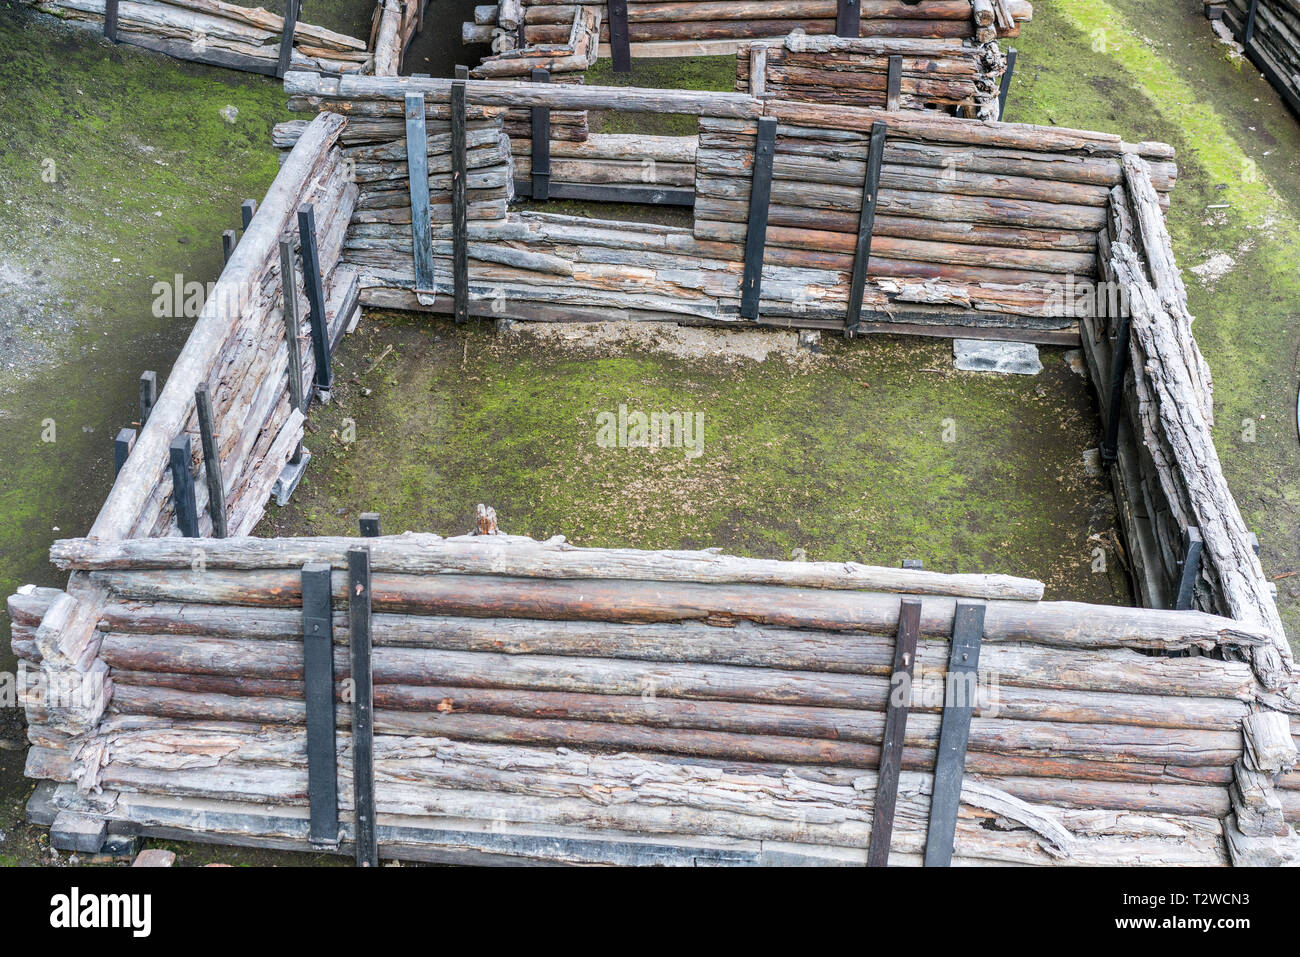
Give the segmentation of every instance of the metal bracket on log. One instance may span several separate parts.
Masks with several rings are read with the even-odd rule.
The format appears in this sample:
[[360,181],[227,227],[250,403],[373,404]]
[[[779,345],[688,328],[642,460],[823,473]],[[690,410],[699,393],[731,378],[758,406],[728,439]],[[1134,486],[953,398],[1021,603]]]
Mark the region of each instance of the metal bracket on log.
[[144,426],[151,414],[157,400],[157,375],[155,371],[149,370],[140,375],[139,386],[140,426]]
[[1179,610],[1191,610],[1193,606],[1195,584],[1200,572],[1203,547],[1203,540],[1198,527],[1190,526],[1186,529],[1184,557],[1181,561],[1180,579],[1174,609]]
[[845,338],[852,338],[859,330],[868,267],[870,260],[872,237],[887,129],[885,122],[876,121],[872,126],[862,199],[858,237],[852,274],[844,333]]
[[133,448],[137,435],[136,430],[129,428],[122,428],[117,434],[114,441],[114,460],[115,476],[120,472]]
[[608,0],[608,18],[609,38],[613,68],[615,72],[626,73],[631,71],[631,63],[627,0]]
[[117,42],[118,17],[119,0],[106,0],[105,9],[104,36],[112,42]]
[[868,867],[884,867],[888,865],[904,741],[909,710],[922,603],[919,598],[901,599],[888,706],[882,743],[867,862]]
[[[550,138],[551,134],[551,112],[549,107],[539,106],[531,109],[531,182],[532,198],[539,201],[548,199],[551,174]],[[542,69],[532,69],[531,74],[532,83],[548,83],[550,79],[549,71]]]
[[1005,118],[1005,111],[1018,54],[1016,49],[1012,48],[1007,52],[1004,72],[1000,81],[998,100],[999,104],[998,119],[1003,122]]
[[836,28],[836,36],[843,38],[859,38],[861,30],[861,5],[859,0],[838,0]]
[[901,55],[890,55],[888,62],[886,101],[886,110],[892,112],[900,110],[901,102],[901,85],[902,63],[903,59]]
[[409,190],[412,219],[411,228],[415,278],[415,291],[433,291],[435,281],[431,238],[431,223],[426,114],[425,100],[423,93],[408,93],[405,97],[405,127]]
[[208,503],[214,538],[224,538],[228,535],[224,484],[221,471],[215,425],[215,418],[207,382],[201,382],[196,389],[195,397],[204,467],[209,495]]
[[741,294],[740,315],[745,318],[758,319],[761,294],[762,270],[765,250],[773,172],[775,141],[778,122],[774,117],[759,118],[755,149]]
[[332,384],[331,357],[322,275],[320,266],[313,204],[304,204],[298,211],[301,256],[310,312],[310,319],[315,357],[315,384],[322,401],[327,402]]
[[469,315],[468,303],[469,299],[467,207],[467,129],[466,125],[467,87],[466,79],[458,79],[452,82],[450,94],[452,171],[452,193],[451,202],[453,233],[453,273],[454,319],[457,324],[467,322]]
[[1130,317],[1127,310],[1123,310],[1119,318],[1112,355],[1110,385],[1106,431],[1100,449],[1103,465],[1108,466],[1113,465],[1117,458],[1118,435],[1123,408],[1123,391],[1130,353]]
[[355,546],[348,549],[348,608],[350,627],[351,674],[353,681],[353,706],[352,737],[356,864],[361,867],[378,865],[377,835],[376,829],[373,748],[373,697],[371,651],[371,589],[370,552],[368,546]]
[[306,563],[301,570],[304,692],[305,696],[310,827],[309,840],[316,846],[337,846],[339,839],[337,787],[337,754],[335,708],[331,565],[327,563]]
[[933,784],[924,861],[925,866],[950,866],[952,856],[972,714],[978,690],[978,665],[982,641],[986,604],[982,601],[962,601],[956,603],[945,689],[945,705],[942,718]]
[[380,537],[381,518],[380,513],[368,512],[362,513],[359,517],[359,527],[361,537]]
[[291,62],[294,37],[297,21],[301,11],[301,0],[288,0],[284,19],[282,35],[275,74],[276,78],[282,78],[289,70]]
[[192,454],[191,441],[188,434],[183,434],[171,442],[169,450],[169,459],[173,482],[173,494],[175,518],[179,529],[184,537],[198,538],[199,533],[194,479],[192,471]]

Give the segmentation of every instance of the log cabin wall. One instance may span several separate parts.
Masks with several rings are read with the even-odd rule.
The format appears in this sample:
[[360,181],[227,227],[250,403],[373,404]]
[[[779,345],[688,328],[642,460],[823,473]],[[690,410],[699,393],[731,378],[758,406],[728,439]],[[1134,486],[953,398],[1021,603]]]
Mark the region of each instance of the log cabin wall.
[[[339,693],[347,688],[350,633],[361,607],[350,604],[349,549],[369,548],[376,811],[381,855],[467,862],[506,857],[561,863],[864,863],[875,806],[879,758],[902,598],[919,598],[919,643],[890,854],[891,864],[917,864],[926,842],[932,776],[957,602],[974,602],[983,614],[977,695],[955,834],[954,863],[1214,865],[1281,861],[1296,843],[1279,837],[1280,805],[1264,782],[1295,762],[1295,748],[1249,655],[1270,640],[1266,629],[1206,614],[1041,602],[1042,583],[1016,578],[733,558],[715,553],[585,549],[497,534],[448,539],[411,534],[374,539],[72,540],[54,544],[52,559],[103,596],[98,610],[54,589],[30,590],[11,599],[15,652],[48,683],[51,660],[68,652],[58,637],[88,621],[108,691],[100,717],[72,741],[51,717],[37,680],[25,698],[32,729],[28,776],[56,783],[55,806],[109,822],[117,830],[306,849],[309,808],[303,644],[305,570],[332,567],[334,671]],[[342,697],[329,770],[336,778],[344,850],[353,831],[351,707]]]
[[261,518],[276,478],[303,438],[305,408],[293,408],[288,387],[289,347],[285,338],[284,297],[279,246],[281,238],[291,242],[303,389],[309,396],[315,372],[309,301],[303,266],[298,211],[309,204],[314,210],[328,337],[336,343],[357,311],[358,289],[356,271],[339,264],[345,234],[358,193],[336,143],[344,124],[339,116],[321,116],[311,123],[289,155],[212,290],[90,533],[107,539],[178,534],[168,447],[179,436],[190,436],[199,535],[211,535],[213,530],[195,394],[205,384],[211,397],[229,535],[248,534]]
[[[282,50],[286,17],[262,9],[218,0],[24,0],[30,7],[105,34],[115,41],[145,47],[176,58],[278,77],[288,69],[310,69],[333,73],[398,74],[406,46],[423,19],[424,0],[378,0],[369,42],[299,21],[294,16],[292,49]],[[301,0],[287,0],[300,6]]]
[[[1171,148],[1159,143],[1126,144],[1107,134],[965,120],[927,113],[812,104],[734,94],[470,80],[466,86],[470,106],[514,110],[544,107],[563,113],[601,108],[695,114],[700,128],[695,152],[630,137],[574,144],[565,174],[599,183],[608,170],[640,171],[664,161],[670,176],[694,172],[692,228],[587,220],[538,212],[503,211],[510,187],[485,177],[479,198],[492,204],[475,213],[475,179],[471,178],[468,224],[470,308],[495,317],[530,319],[624,316],[701,323],[751,322],[844,331],[862,215],[862,200],[873,124],[884,123],[885,142],[865,286],[862,329],[950,335],[982,335],[1065,343],[1077,342],[1077,320],[1065,307],[1065,290],[1096,275],[1098,229],[1105,223],[1110,189],[1122,180],[1124,156],[1148,159],[1161,204],[1177,177]],[[370,202],[364,190],[343,259],[360,269],[364,304],[445,311],[450,293],[450,227],[434,216],[434,284],[416,291],[408,216],[396,209],[376,216],[359,212]],[[332,77],[292,72],[285,79],[293,108],[343,112],[362,124],[381,111],[395,116],[405,94],[420,92],[429,104],[449,103],[450,80]],[[760,118],[777,121],[757,321],[740,315],[756,138]],[[401,163],[383,173],[396,206],[403,204]],[[531,168],[512,140],[516,181],[526,180]],[[449,209],[447,187],[433,181],[433,207]],[[402,136],[395,125],[385,135]]]
[[[833,36],[837,30],[838,0],[627,0],[627,17],[631,56],[636,57],[672,57],[733,54],[751,40],[783,37],[792,33]],[[860,4],[860,37],[886,38],[969,39],[982,43],[1019,35],[1020,24],[1032,18],[1032,5],[1024,0],[923,0],[917,4],[891,0],[864,0]],[[462,36],[465,43],[489,43],[498,55],[529,47],[558,46],[570,41],[575,12],[605,13],[607,3],[575,4],[561,0],[505,0],[499,4],[476,7],[474,22],[464,24]],[[599,27],[599,56],[609,56],[609,17]]]
[[1289,0],[1211,0],[1205,3],[1206,14],[1212,19],[1221,19],[1228,27],[1232,35],[1244,48],[1246,55],[1265,76],[1296,114],[1300,116],[1300,3]]

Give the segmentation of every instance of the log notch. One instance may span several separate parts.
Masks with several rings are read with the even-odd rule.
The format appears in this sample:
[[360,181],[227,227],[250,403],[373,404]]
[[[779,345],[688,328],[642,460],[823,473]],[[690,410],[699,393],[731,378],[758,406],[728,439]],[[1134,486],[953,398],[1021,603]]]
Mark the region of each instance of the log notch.
[[[1270,640],[1265,630],[1204,614],[1040,602],[1038,583],[902,569],[746,560],[711,553],[584,549],[499,534],[444,538],[405,535],[364,539],[371,555],[375,784],[381,854],[445,859],[452,831],[510,835],[474,851],[557,861],[630,861],[608,830],[633,833],[657,861],[865,862],[903,593],[918,594],[915,679],[902,749],[891,863],[916,863],[923,848],[958,594],[988,597],[954,849],[955,862],[1072,863],[1225,863],[1231,840],[1253,839],[1275,802],[1243,804],[1226,832],[1238,767],[1284,769],[1295,756],[1249,665],[1228,659]],[[97,814],[150,827],[166,802],[178,811],[204,805],[209,839],[305,842],[274,807],[304,809],[307,778],[301,567],[332,568],[334,642],[346,647],[351,627],[346,559],[358,539],[194,540],[199,562],[173,539],[60,542],[52,554],[106,602],[91,629],[113,693],[105,716],[72,757],[45,743],[53,729],[37,720],[29,774],[66,783],[58,800],[86,810],[96,785],[114,796]],[[32,591],[10,603],[23,629],[42,613],[50,624],[35,651],[53,647],[61,599]],[[340,824],[350,828],[350,711],[338,686]],[[1222,656],[1164,657],[1135,651],[1191,646]],[[539,825],[554,837],[546,850],[527,837]],[[347,653],[335,654],[336,681],[348,678]],[[406,816],[401,840],[391,828],[398,813]]]

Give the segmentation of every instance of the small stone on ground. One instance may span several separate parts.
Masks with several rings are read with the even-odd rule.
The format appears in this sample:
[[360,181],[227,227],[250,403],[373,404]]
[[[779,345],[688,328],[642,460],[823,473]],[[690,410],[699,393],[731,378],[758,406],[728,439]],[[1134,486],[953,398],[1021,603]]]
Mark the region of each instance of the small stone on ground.
[[1037,375],[1043,369],[1035,344],[986,340],[955,339],[953,348],[956,368],[963,371],[990,372],[1010,374]]
[[174,865],[176,858],[175,852],[162,849],[147,849],[139,853],[133,862],[132,867],[170,867]]

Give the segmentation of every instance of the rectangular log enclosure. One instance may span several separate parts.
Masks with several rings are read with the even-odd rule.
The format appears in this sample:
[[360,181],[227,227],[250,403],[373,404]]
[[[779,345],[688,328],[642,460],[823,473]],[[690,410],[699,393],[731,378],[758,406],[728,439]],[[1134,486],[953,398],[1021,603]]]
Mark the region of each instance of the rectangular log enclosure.
[[[360,865],[387,858],[470,863],[703,864],[1284,864],[1298,860],[1300,688],[1272,595],[1212,445],[1213,396],[1161,211],[1177,178],[1171,149],[1099,133],[955,116],[955,102],[914,110],[906,56],[848,37],[825,46],[885,75],[885,102],[816,103],[818,79],[790,71],[787,57],[833,29],[806,31],[739,57],[746,88],[728,93],[604,88],[583,83],[285,74],[291,105],[316,115],[275,129],[284,164],[247,226],[138,436],[123,445],[118,478],[88,536],[54,543],[51,560],[70,575],[64,590],[25,586],[8,600],[40,802],[120,833],[353,854]],[[733,327],[766,325],[1080,344],[1103,412],[1104,449],[1140,608],[1045,601],[1043,583],[1019,577],[740,558],[709,552],[591,549],[499,533],[488,509],[473,536],[407,534],[350,538],[251,538],[273,492],[307,467],[304,418],[331,387],[330,359],[366,306],[534,321],[641,319]],[[588,219],[510,208],[520,186],[610,188],[611,163],[658,170],[646,189],[689,191],[690,228]],[[613,109],[695,115],[696,138],[593,137],[584,111]],[[1103,281],[1117,294],[1096,311],[1062,309],[1063,289]],[[956,6],[999,25],[1014,3],[899,5],[905,11]],[[632,42],[647,10],[717,5],[626,3]],[[500,11],[563,7],[571,27],[586,8],[501,3]]]

